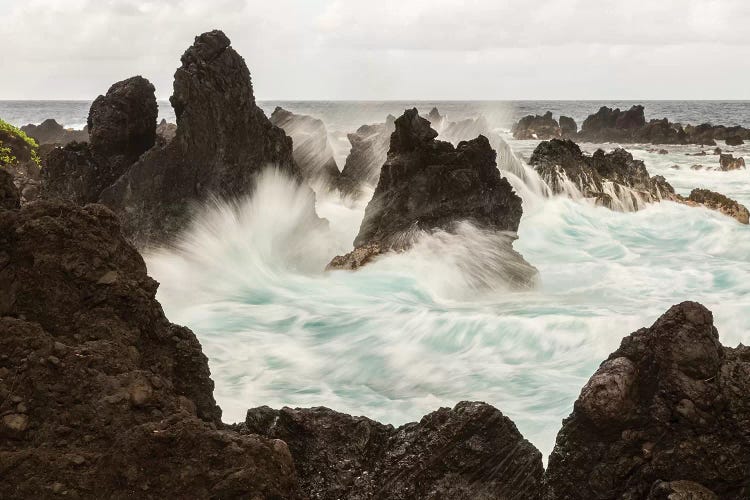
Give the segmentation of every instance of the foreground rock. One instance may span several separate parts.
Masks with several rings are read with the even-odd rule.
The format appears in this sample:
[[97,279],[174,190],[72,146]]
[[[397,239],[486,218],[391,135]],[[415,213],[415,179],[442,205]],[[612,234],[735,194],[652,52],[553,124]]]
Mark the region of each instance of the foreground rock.
[[[474,140],[460,142],[456,148],[451,143],[434,140],[438,133],[430,127],[430,123],[418,115],[417,109],[410,109],[396,120],[387,160],[383,166],[375,192],[366,209],[359,233],[354,242],[355,250],[348,255],[335,258],[329,266],[335,269],[354,269],[382,252],[407,249],[419,233],[437,230],[453,231],[458,222],[467,221],[482,229],[517,232],[522,213],[521,202],[506,179],[501,176],[495,162],[496,156],[487,138],[481,135]],[[518,268],[517,283],[528,282],[536,272],[527,264]],[[526,262],[509,248],[509,252],[520,263]]]
[[538,499],[543,471],[540,452],[520,435],[513,422],[493,407],[482,403],[461,402],[452,409],[442,408],[422,418],[420,422],[407,424],[398,428],[373,421],[364,417],[354,417],[323,408],[274,410],[264,407],[248,410],[246,421],[240,428],[241,433],[257,434],[286,442],[293,456],[303,490],[310,498],[323,499],[487,499],[505,498]]
[[283,129],[293,142],[293,157],[303,177],[310,185],[318,187],[324,190],[329,190],[337,187],[340,172],[333,156],[333,151],[328,139],[328,133],[324,124],[321,120],[305,115],[300,115],[289,112],[280,107],[276,107],[270,118],[272,124]]
[[87,142],[89,138],[87,127],[83,130],[78,130],[65,128],[54,119],[46,119],[40,125],[30,124],[20,127],[27,135],[35,140],[40,145],[54,145],[63,146],[71,142]]
[[51,151],[44,159],[43,179],[43,195],[48,198],[68,200],[80,204],[84,204],[98,201],[103,190],[117,180],[141,155],[156,143],[156,121],[158,110],[153,85],[144,78],[137,76],[113,84],[105,95],[101,95],[92,103],[88,117],[89,143],[74,142]]
[[182,66],[175,72],[174,92],[170,100],[175,111],[177,126],[176,137],[165,145],[152,148],[135,163],[111,186],[101,194],[101,201],[113,209],[123,221],[123,230],[130,241],[141,247],[170,241],[185,227],[197,206],[213,198],[234,199],[250,194],[254,190],[259,174],[267,168],[274,168],[291,178],[301,182],[300,172],[292,156],[292,142],[282,129],[274,126],[256,104],[249,72],[242,57],[231,47],[229,39],[219,30],[196,36],[195,43],[181,56]]
[[750,496],[750,348],[741,345],[735,349],[722,347],[710,312],[698,303],[686,302],[673,307],[650,327],[639,330],[623,340],[621,346],[600,367],[583,389],[571,415],[563,422],[545,477],[548,499],[657,498],[703,498],[746,499]]
[[513,137],[522,140],[527,139],[548,140],[554,138],[560,138],[562,134],[561,126],[558,123],[552,116],[552,112],[548,112],[543,115],[529,115],[522,118],[512,129]]
[[360,196],[365,188],[370,187],[374,188],[377,184],[380,176],[380,171],[387,158],[391,135],[395,129],[395,117],[388,115],[385,122],[380,124],[366,125],[361,126],[355,133],[348,134],[348,138],[351,145],[351,149],[339,178],[339,186],[342,194],[356,198]]
[[292,459],[284,443],[254,436],[242,436],[222,429],[220,409],[215,405],[207,361],[193,332],[168,322],[154,297],[158,284],[146,275],[146,266],[137,251],[123,239],[116,216],[102,205],[76,206],[67,202],[39,201],[19,210],[0,210],[0,417],[0,498],[48,498],[57,495],[70,498],[300,498]]
[[5,122],[0,119],[0,168],[10,174],[13,183],[18,190],[19,200],[24,204],[37,199],[39,195],[41,178],[39,148],[35,140],[29,137],[21,130]]

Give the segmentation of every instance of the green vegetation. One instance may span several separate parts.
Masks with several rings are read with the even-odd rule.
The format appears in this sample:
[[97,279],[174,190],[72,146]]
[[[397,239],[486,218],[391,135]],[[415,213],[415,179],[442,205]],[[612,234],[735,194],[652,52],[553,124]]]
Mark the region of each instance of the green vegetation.
[[[17,137],[24,141],[29,147],[31,151],[31,159],[39,166],[41,166],[41,162],[38,153],[38,145],[34,139],[29,137],[25,132],[14,126],[0,119],[0,137],[4,133],[8,135],[12,135]],[[15,163],[18,159],[14,156],[10,147],[3,144],[2,140],[0,140],[0,165],[7,166]]]

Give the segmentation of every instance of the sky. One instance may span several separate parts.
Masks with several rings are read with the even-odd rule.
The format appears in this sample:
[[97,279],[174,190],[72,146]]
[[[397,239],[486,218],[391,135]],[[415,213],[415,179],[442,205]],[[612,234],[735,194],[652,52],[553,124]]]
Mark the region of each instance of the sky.
[[155,83],[158,98],[170,97],[173,77],[180,56],[198,33],[221,28],[248,64],[258,100],[363,100],[650,99],[750,99],[750,0],[463,0],[218,0],[128,1],[106,0],[0,0],[0,37],[5,45],[0,54],[0,99],[92,99],[115,82],[139,73]]

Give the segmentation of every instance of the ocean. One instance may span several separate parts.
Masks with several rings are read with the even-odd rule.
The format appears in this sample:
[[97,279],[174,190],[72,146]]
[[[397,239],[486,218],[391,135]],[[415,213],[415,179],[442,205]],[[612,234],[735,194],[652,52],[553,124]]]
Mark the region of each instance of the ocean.
[[[723,344],[750,343],[750,228],[715,212],[663,201],[636,213],[614,212],[578,199],[540,197],[521,185],[513,184],[523,199],[524,212],[515,248],[541,272],[539,288],[525,292],[510,291],[501,280],[494,279],[491,258],[500,237],[466,226],[456,235],[438,234],[424,238],[409,252],[388,256],[356,272],[323,272],[331,257],[349,250],[363,215],[364,203],[346,204],[333,196],[317,195],[317,212],[330,221],[330,228],[309,227],[304,216],[305,195],[287,180],[268,173],[253,197],[236,204],[207,205],[177,247],[152,251],[145,258],[151,275],[161,283],[158,296],[170,321],[190,327],[200,339],[209,362],[225,421],[242,421],[247,408],[255,406],[324,406],[396,425],[420,419],[427,412],[465,400],[481,400],[498,407],[545,456],[551,451],[557,431],[588,378],[628,333],[652,324],[670,305],[686,300],[700,301],[712,311]],[[284,102],[259,102],[268,115],[278,104],[291,111],[316,116],[326,123],[340,168],[348,151],[346,133],[414,106],[426,114],[434,105],[451,121],[483,113],[521,159],[528,158],[538,142],[512,140],[508,128],[522,115],[548,111],[573,117],[578,123],[603,105],[628,108],[635,102],[551,101],[485,102]],[[699,146],[664,146],[670,153],[660,156],[647,145],[626,146],[652,173],[662,175],[683,195],[696,186],[716,190],[750,207],[750,170],[725,172],[690,169],[693,164],[717,165],[718,156],[687,156],[700,150]],[[703,122],[750,127],[750,101],[646,101],[646,117],[697,124]],[[17,125],[54,118],[67,126],[83,126],[89,102],[0,101],[0,118]],[[750,160],[750,144],[728,149]],[[160,102],[160,116],[175,121],[168,103]],[[616,145],[582,144],[587,152]]]

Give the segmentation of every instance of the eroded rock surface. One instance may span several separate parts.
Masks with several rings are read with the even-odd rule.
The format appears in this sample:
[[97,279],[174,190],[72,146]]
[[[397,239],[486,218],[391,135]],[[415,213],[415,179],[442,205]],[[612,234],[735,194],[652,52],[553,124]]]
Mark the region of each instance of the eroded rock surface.
[[709,209],[718,211],[728,216],[732,217],[742,224],[746,224],[750,223],[750,214],[745,206],[719,193],[705,189],[693,189],[688,197],[677,196],[677,201],[693,206],[702,206]]
[[[512,131],[514,139],[527,139],[548,140],[554,138],[560,138],[562,135],[562,130],[560,125],[553,117],[552,112],[549,111],[543,115],[528,115],[522,118],[514,126]],[[571,125],[566,122],[567,127]]]

